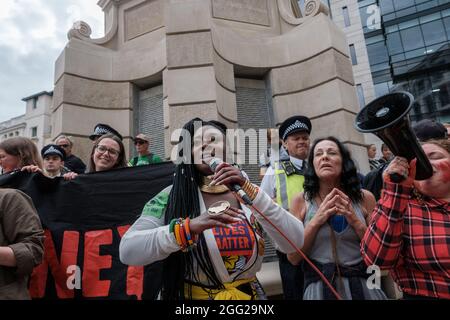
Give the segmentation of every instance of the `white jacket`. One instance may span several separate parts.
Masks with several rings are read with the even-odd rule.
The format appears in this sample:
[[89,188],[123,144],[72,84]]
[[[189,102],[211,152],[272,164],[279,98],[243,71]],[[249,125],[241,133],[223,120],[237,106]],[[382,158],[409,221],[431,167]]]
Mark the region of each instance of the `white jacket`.
[[[169,232],[169,225],[164,225],[164,214],[159,218],[149,215],[142,215],[125,234],[121,240],[119,251],[122,263],[129,265],[146,265],[167,258],[170,254],[180,250],[173,233]],[[282,231],[299,249],[303,246],[304,238],[304,227],[301,221],[275,203],[265,192],[260,189],[254,201],[254,206],[266,215],[268,219]],[[253,255],[248,261],[244,272],[235,280],[236,274],[229,274],[224,264],[211,229],[207,229],[203,233],[205,237],[211,259],[218,277],[223,282],[230,282],[241,279],[248,279],[254,277],[261,267],[263,255],[260,251],[258,255],[257,243],[253,249]],[[253,214],[264,230],[276,243],[280,251],[288,254],[296,251],[258,212],[243,206],[241,207],[249,221]],[[199,190],[200,211],[207,214],[203,199]],[[198,275],[199,279],[204,279],[203,284],[208,284],[204,275]],[[169,194],[171,186],[161,191]]]

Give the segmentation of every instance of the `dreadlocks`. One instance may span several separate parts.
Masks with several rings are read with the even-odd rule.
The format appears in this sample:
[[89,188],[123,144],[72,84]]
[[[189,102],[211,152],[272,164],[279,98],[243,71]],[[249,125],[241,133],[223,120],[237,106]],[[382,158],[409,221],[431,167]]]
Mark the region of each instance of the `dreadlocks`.
[[[168,300],[181,300],[185,299],[185,291],[184,289],[185,279],[191,279],[195,282],[200,282],[197,276],[199,268],[206,275],[208,282],[212,287],[222,289],[223,285],[216,275],[208,251],[204,236],[201,233],[196,248],[186,253],[180,251],[172,254],[164,261],[163,276],[163,299]],[[165,223],[169,224],[172,219],[189,217],[192,218],[198,217],[201,213],[200,211],[198,185],[200,176],[193,163],[192,159],[191,148],[187,148],[189,155],[185,154],[186,158],[191,160],[188,165],[184,162],[176,166],[173,182],[165,215]],[[199,118],[195,118],[184,125],[183,132],[189,133],[192,142],[195,132],[194,122],[199,122],[204,126],[208,125],[214,127],[223,132],[223,128],[214,122],[206,122]],[[180,136],[179,143],[184,142],[183,137]],[[191,289],[186,296],[192,297]],[[183,152],[186,152],[186,148],[182,148]],[[193,266],[195,260],[197,265]]]

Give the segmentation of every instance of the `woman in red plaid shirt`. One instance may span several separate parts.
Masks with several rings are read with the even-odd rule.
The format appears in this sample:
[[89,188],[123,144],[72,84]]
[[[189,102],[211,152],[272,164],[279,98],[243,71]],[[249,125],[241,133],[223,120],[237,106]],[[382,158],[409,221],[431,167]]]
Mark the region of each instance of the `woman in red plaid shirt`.
[[[423,181],[414,181],[415,173],[415,159],[409,165],[406,159],[397,157],[392,161],[383,174],[384,185],[381,198],[373,212],[371,223],[365,234],[361,244],[362,254],[367,265],[376,265],[383,269],[392,269],[393,277],[403,291],[405,299],[424,299],[429,298],[450,299],[450,146],[450,142],[446,140],[432,140],[423,144],[422,146],[433,167],[433,177]],[[393,183],[388,176],[393,173],[397,173],[407,177],[402,183],[398,184]]]

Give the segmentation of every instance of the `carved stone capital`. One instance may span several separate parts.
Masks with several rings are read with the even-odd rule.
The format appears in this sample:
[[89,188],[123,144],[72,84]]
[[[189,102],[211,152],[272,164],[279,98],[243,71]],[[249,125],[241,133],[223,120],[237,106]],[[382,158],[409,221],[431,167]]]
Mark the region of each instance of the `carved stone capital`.
[[306,2],[305,7],[305,12],[303,17],[298,18],[294,16],[291,5],[291,0],[277,0],[279,12],[282,19],[287,23],[291,25],[297,26],[303,23],[308,19],[317,15],[320,13],[324,13],[325,15],[329,15],[329,8],[319,0],[310,0]]
[[67,36],[70,41],[73,38],[75,38],[83,40],[90,39],[91,33],[92,35],[92,30],[88,23],[87,23],[83,21],[78,21],[74,22],[72,27],[68,32]]
[[305,16],[314,16],[319,14],[320,13],[324,13],[325,15],[329,15],[329,8],[319,0],[310,0],[306,2],[305,7]]
[[68,32],[67,36],[69,40],[74,38],[78,39],[94,44],[102,45],[110,41],[116,34],[118,30],[118,9],[117,4],[125,0],[107,0],[103,1],[99,1],[99,5],[112,5],[111,9],[113,18],[112,23],[109,29],[106,33],[104,37],[96,39],[91,38],[92,31],[90,25],[83,21],[78,21],[74,23],[72,27]]

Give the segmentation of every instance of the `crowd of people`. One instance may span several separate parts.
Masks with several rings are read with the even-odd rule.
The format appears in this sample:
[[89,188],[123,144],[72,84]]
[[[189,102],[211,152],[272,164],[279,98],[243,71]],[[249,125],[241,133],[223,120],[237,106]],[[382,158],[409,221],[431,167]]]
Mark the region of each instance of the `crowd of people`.
[[[405,299],[450,299],[450,150],[449,127],[429,119],[418,123],[412,128],[433,168],[432,177],[422,181],[415,181],[416,162],[392,154],[386,145],[381,146],[382,156],[376,160],[376,145],[368,145],[368,163],[372,172],[362,179],[348,149],[334,136],[319,138],[310,145],[311,121],[306,116],[297,115],[284,120],[279,127],[280,159],[267,157],[260,187],[250,182],[247,175],[237,166],[226,162],[228,150],[226,144],[218,145],[216,141],[226,141],[226,126],[218,121],[205,121],[196,117],[184,125],[178,144],[181,161],[176,164],[172,185],[162,190],[143,207],[142,213],[121,239],[119,250],[120,260],[127,265],[146,265],[159,261],[164,263],[160,299],[173,300],[193,299],[206,300],[254,300],[267,298],[256,273],[261,269],[265,248],[264,236],[270,237],[277,251],[284,298],[291,300],[327,300],[337,298],[359,300],[383,300],[388,298],[382,288],[367,286],[367,267],[374,265],[390,270]],[[73,152],[74,142],[70,136],[60,136],[39,151],[31,139],[16,137],[0,142],[0,166],[3,174],[25,171],[43,174],[49,178],[77,179],[78,175],[96,173],[132,166],[149,165],[162,162],[161,158],[150,151],[150,138],[141,133],[132,138],[137,155],[128,161],[121,134],[106,124],[98,124],[90,138],[93,142],[87,166]],[[23,299],[28,297],[26,284],[33,268],[41,262],[43,247],[43,231],[31,198],[17,190],[0,189],[0,236],[0,299]],[[390,177],[394,172],[405,178],[400,182],[393,182]],[[212,151],[209,145],[216,143]],[[200,163],[194,161],[199,155]]]
[[31,139],[20,137],[16,137],[7,139],[1,143],[0,152],[0,174],[6,174],[17,170],[33,172],[40,172],[50,178],[59,177],[63,177],[66,179],[72,179],[79,174],[101,171],[130,166],[138,166],[152,164],[162,162],[161,158],[150,151],[150,138],[144,134],[139,134],[132,139],[136,148],[136,152],[138,155],[127,162],[122,135],[109,125],[105,124],[97,124],[89,138],[93,143],[88,166],[78,157],[72,153],[74,142],[72,138],[65,135],[61,135],[56,138],[54,143],[46,145],[41,149],[40,154],[35,144]]

